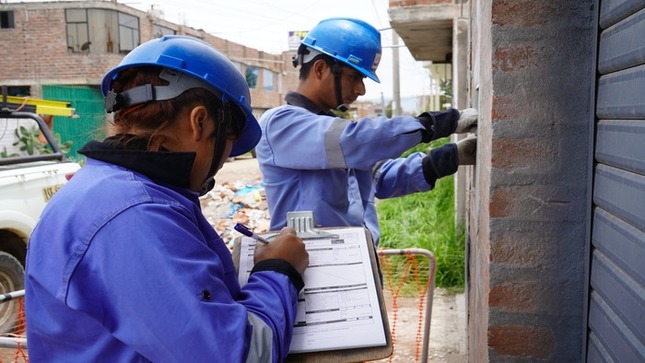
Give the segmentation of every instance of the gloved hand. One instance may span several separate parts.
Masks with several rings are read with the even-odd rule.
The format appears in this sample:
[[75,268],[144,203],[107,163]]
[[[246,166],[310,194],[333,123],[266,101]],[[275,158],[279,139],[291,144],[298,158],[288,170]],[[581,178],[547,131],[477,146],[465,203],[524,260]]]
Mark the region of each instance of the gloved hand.
[[457,122],[457,126],[455,132],[458,134],[470,132],[474,132],[476,130],[477,126],[478,117],[478,113],[477,109],[473,108],[468,108],[460,111],[460,116]]
[[465,138],[457,142],[458,156],[458,165],[475,165],[476,160],[477,138],[473,133]]
[[444,111],[431,111],[420,114],[417,118],[421,124],[425,127],[425,130],[421,130],[422,136],[422,142],[426,143],[436,139],[449,136],[455,132],[453,131],[456,127],[456,122],[460,116],[459,110],[451,108]]

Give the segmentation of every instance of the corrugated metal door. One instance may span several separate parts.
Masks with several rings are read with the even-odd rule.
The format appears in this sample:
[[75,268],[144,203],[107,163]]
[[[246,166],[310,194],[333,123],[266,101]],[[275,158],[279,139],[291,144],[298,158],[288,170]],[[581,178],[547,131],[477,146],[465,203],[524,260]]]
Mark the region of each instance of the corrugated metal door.
[[598,76],[596,114],[598,122],[596,131],[592,237],[591,243],[587,354],[587,362],[645,362],[645,0],[599,0]]
[[98,87],[88,86],[73,86],[43,85],[43,99],[59,100],[70,102],[72,107],[76,108],[79,118],[54,117],[53,132],[60,134],[62,142],[69,141],[73,141],[68,157],[77,160],[81,159],[83,155],[77,154],[77,150],[83,146],[87,141],[94,139],[102,140],[105,135],[105,120],[104,103],[102,95]]

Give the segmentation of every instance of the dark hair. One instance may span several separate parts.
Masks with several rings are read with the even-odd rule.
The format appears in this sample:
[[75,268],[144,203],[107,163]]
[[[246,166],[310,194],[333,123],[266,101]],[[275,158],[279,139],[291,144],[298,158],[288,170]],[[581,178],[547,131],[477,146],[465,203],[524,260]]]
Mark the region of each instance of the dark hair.
[[[172,126],[182,112],[193,107],[200,105],[205,106],[216,123],[222,119],[222,103],[215,94],[203,88],[194,88],[185,91],[175,99],[148,102],[130,107],[117,111],[114,117],[115,132],[122,135],[133,134],[139,139],[148,139],[148,150],[157,152],[165,140],[160,132]],[[146,66],[129,68],[121,71],[112,85],[113,91],[118,93],[140,85],[149,84],[156,86],[166,85],[168,82],[159,77],[162,68],[157,66]]]
[[327,65],[331,68],[337,61],[330,56],[329,56],[325,54],[318,54],[310,61],[302,65],[300,69],[299,75],[299,79],[303,80],[307,78],[312,67],[315,62],[320,59],[324,60]]

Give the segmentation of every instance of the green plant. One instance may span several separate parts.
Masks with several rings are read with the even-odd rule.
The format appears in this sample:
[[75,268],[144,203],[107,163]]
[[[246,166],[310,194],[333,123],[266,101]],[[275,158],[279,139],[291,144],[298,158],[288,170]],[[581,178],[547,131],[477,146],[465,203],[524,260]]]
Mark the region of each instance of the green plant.
[[17,141],[13,143],[13,146],[17,146],[20,145],[20,151],[26,152],[29,155],[33,155],[37,153],[38,147],[40,143],[38,139],[37,128],[35,127],[29,128],[22,126],[15,129],[14,133],[16,137]]
[[20,155],[16,153],[13,153],[9,154],[6,147],[3,147],[3,149],[0,153],[0,158],[16,157]]
[[[436,285],[440,287],[463,287],[464,283],[465,255],[465,241],[463,226],[456,226],[454,216],[454,195],[453,176],[448,176],[438,180],[433,190],[423,193],[417,193],[398,198],[382,200],[377,203],[377,210],[381,231],[380,247],[397,249],[414,247],[427,249],[433,253],[437,261],[435,276]],[[407,151],[404,155],[419,151],[427,152],[427,145],[416,147]],[[398,270],[405,260],[396,258],[392,260],[394,270]],[[436,147],[444,144],[449,140],[441,139],[432,143],[430,147]],[[427,279],[427,271],[422,271],[421,279]]]
[[[29,127],[21,126],[15,129],[14,133],[17,140],[13,144],[14,147],[20,145],[20,151],[26,152],[28,155],[51,154],[53,151],[48,143],[42,144],[39,138],[39,130],[37,126]],[[73,143],[72,141],[61,142],[61,137],[59,133],[54,133],[54,136],[63,154],[65,154],[69,152]]]

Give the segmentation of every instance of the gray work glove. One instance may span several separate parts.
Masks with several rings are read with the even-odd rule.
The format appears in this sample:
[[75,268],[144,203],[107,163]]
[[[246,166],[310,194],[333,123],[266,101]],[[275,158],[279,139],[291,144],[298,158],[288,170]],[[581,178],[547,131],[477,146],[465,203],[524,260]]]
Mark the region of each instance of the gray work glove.
[[460,116],[457,122],[457,126],[454,133],[460,134],[469,132],[473,132],[476,130],[477,126],[478,117],[478,113],[477,109],[473,108],[468,108],[460,111]]
[[476,160],[477,138],[473,133],[465,138],[457,142],[458,156],[458,165],[475,165]]

